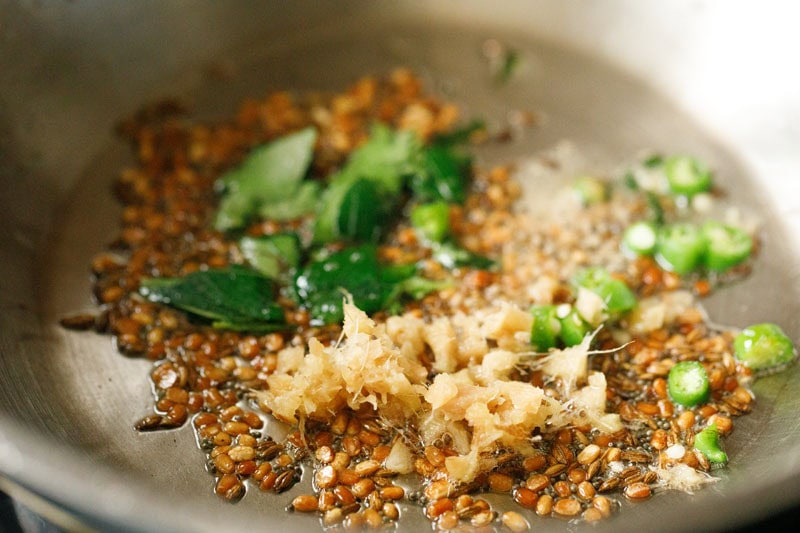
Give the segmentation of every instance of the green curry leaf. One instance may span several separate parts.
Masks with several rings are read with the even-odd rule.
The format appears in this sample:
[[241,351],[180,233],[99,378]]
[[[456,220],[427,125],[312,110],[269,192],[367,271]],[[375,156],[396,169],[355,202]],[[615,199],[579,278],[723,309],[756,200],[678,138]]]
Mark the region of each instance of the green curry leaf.
[[288,273],[299,265],[301,253],[301,248],[298,236],[293,233],[279,233],[279,234],[254,237],[247,236],[240,238],[239,247],[247,262],[257,271],[270,279],[283,281],[287,279]]
[[310,312],[312,325],[339,323],[343,318],[342,300],[345,292],[351,294],[355,305],[369,314],[381,310],[385,289],[378,276],[377,248],[372,243],[356,247],[345,249],[309,263],[295,278],[294,289],[299,301]]
[[343,318],[343,299],[346,294],[351,294],[355,305],[369,314],[382,310],[397,310],[404,295],[419,299],[430,292],[449,286],[449,281],[430,280],[416,275],[416,268],[413,264],[384,266],[379,263],[376,245],[364,244],[342,250],[311,261],[295,278],[294,290],[300,304],[310,312],[312,325],[340,323]]
[[342,169],[330,178],[328,187],[322,194],[314,231],[314,242],[326,243],[338,240],[357,242],[376,239],[390,220],[401,200],[401,192],[408,176],[416,172],[419,167],[422,147],[416,135],[410,131],[395,131],[382,124],[378,123],[373,126],[369,139],[354,151]]
[[140,287],[140,293],[151,301],[168,305],[221,324],[282,324],[284,320],[283,308],[274,301],[275,286],[269,279],[249,269],[239,266],[233,266],[228,268],[194,272],[179,278],[154,278],[142,280]]
[[317,194],[317,186],[312,182],[302,182],[311,163],[317,132],[312,126],[255,148],[240,165],[219,178],[217,185],[223,192],[214,222],[215,228],[221,231],[235,230],[244,226],[257,214],[275,219],[295,218],[313,210]]
[[441,243],[434,243],[432,258],[448,269],[467,267],[485,270],[493,268],[496,264],[493,260],[484,256],[474,253],[459,246],[455,242],[447,240]]
[[466,196],[466,181],[469,159],[460,156],[453,147],[435,144],[426,148],[423,155],[423,163],[410,181],[410,186],[415,197],[422,202],[428,202],[443,201],[449,203],[464,203]]

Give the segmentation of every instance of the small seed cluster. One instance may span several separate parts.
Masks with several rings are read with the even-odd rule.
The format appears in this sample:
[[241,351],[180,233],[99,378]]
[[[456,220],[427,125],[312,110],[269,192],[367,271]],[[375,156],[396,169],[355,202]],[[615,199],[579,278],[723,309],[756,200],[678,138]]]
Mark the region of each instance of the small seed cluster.
[[290,504],[290,510],[298,512],[319,512],[324,526],[341,524],[347,527],[381,527],[384,523],[396,521],[401,515],[399,503],[407,498],[406,489],[395,482],[396,474],[384,468],[383,463],[390,452],[390,433],[375,417],[341,411],[329,425],[322,425],[306,435],[308,442],[299,442],[300,433],[291,434],[289,438],[299,446],[305,446],[315,467],[312,480],[315,493],[296,496]]
[[[415,427],[385,428],[376,413],[341,410],[328,424],[310,421],[279,443],[266,435],[266,410],[250,401],[250,391],[265,389],[267,377],[278,369],[277,353],[286,346],[303,345],[313,336],[328,344],[338,339],[340,327],[310,328],[308,314],[289,301],[282,302],[297,333],[256,335],[217,330],[190,321],[185,314],[144,300],[137,292],[141,278],[185,275],[199,269],[222,267],[243,261],[235,243],[209,228],[216,203],[213,181],[254,146],[313,123],[321,133],[314,157],[314,170],[322,175],[337,167],[366,136],[370,123],[376,119],[417,131],[425,139],[450,128],[458,116],[455,108],[422,94],[420,81],[402,68],[383,81],[364,77],[341,95],[297,97],[283,91],[243,103],[233,121],[215,124],[191,124],[176,101],[151,105],[119,128],[134,143],[138,165],[123,171],[116,188],[124,207],[120,237],[92,261],[95,295],[102,312],[76,315],[61,320],[64,327],[110,333],[121,352],[153,360],[154,411],[135,424],[140,431],[174,428],[191,423],[220,497],[233,501],[243,497],[248,487],[282,494],[301,479],[301,465],[311,465],[313,491],[287,501],[290,512],[318,513],[324,527],[380,528],[399,519],[409,503],[418,505],[438,530],[491,528],[501,524],[511,531],[527,531],[542,516],[595,522],[611,516],[624,500],[646,501],[660,485],[654,468],[682,463],[707,472],[712,465],[693,448],[694,435],[712,421],[723,435],[732,432],[734,417],[749,411],[753,398],[746,385],[750,373],[731,357],[731,334],[712,330],[695,309],[685,310],[673,323],[637,337],[621,349],[609,331],[602,331],[596,340],[600,348],[617,350],[591,358],[591,366],[607,375],[608,412],[619,413],[627,428],[608,436],[586,425],[534,435],[535,455],[499,450],[491,459],[495,467],[464,486],[448,482],[444,461],[457,453],[448,441],[423,447],[414,436]],[[450,210],[451,230],[470,251],[503,258],[502,271],[466,270],[458,274],[459,286],[413,304],[408,309],[426,318],[454,310],[468,312],[502,296],[512,301],[536,280],[549,276],[563,283],[553,291],[553,303],[565,302],[570,290],[564,281],[577,268],[600,262],[618,265],[626,282],[642,296],[678,289],[687,282],[660,269],[652,259],[627,260],[619,255],[619,234],[643,205],[598,205],[560,226],[546,225],[531,235],[530,222],[512,209],[522,190],[506,166],[478,172],[465,205]],[[675,362],[700,360],[710,377],[711,399],[691,410],[674,404],[667,393],[666,376]],[[421,260],[428,277],[443,276],[441,264],[429,261],[412,228],[400,224],[379,251],[383,260],[403,263]],[[396,439],[403,439],[415,456],[414,469],[423,481],[420,487],[409,490],[384,464]],[[288,230],[303,231],[305,220],[256,222],[246,231],[253,236]],[[520,370],[515,379],[527,380],[558,399],[558,384],[545,381],[541,372]],[[519,510],[498,512],[481,493],[507,494]],[[711,291],[708,281],[694,280],[690,287],[701,296]]]
[[[590,438],[583,430],[576,428],[562,430],[549,437],[550,454],[542,453],[522,458],[512,452],[497,456],[498,467],[490,472],[482,474],[470,485],[454,486],[443,474],[444,457],[453,452],[433,447],[424,448],[424,457],[417,460],[416,468],[418,473],[432,480],[424,487],[425,514],[441,531],[467,525],[478,528],[492,524],[499,517],[487,501],[475,496],[474,492],[489,492],[509,495],[521,508],[534,512],[540,517],[556,516],[564,518],[581,517],[590,523],[610,516],[617,505],[614,501],[598,493],[586,466],[602,460],[601,455],[609,452],[594,444],[590,444]],[[500,522],[513,531],[528,530],[529,521],[517,511],[506,511],[499,516]]]

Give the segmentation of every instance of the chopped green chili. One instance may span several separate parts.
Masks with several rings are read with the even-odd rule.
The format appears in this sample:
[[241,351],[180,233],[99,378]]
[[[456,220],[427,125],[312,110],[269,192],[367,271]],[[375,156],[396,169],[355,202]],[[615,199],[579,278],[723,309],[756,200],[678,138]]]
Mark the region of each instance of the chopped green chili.
[[594,205],[606,201],[609,195],[608,184],[602,180],[592,176],[581,176],[576,179],[573,185],[573,189],[584,206]]
[[768,323],[763,323],[749,326],[736,336],[734,340],[734,354],[736,358],[744,363],[753,370],[760,370],[780,366],[790,362],[796,357],[796,351],[790,338],[776,324]]
[[688,274],[700,265],[706,251],[706,240],[702,232],[695,225],[687,223],[678,223],[661,227],[658,236],[656,259],[663,268],[681,275]]
[[752,240],[749,234],[739,228],[713,221],[708,221],[702,227],[702,232],[707,243],[706,253],[704,257],[704,264],[709,270],[721,272],[745,261],[750,256],[752,249]]
[[534,318],[531,333],[531,343],[536,350],[544,352],[556,346],[558,338],[561,328],[561,324],[557,316],[556,307],[552,305],[540,305],[532,307],[531,311]]
[[695,158],[688,156],[674,156],[668,158],[664,163],[664,171],[666,175],[670,189],[675,194],[689,196],[710,190],[712,183],[711,172],[704,164]]
[[688,407],[694,406],[704,402],[708,399],[710,391],[708,374],[702,364],[696,361],[686,361],[677,363],[673,366],[668,375],[668,392],[673,401],[681,405]]
[[446,202],[436,202],[418,205],[414,207],[410,214],[410,219],[412,224],[423,237],[429,241],[436,242],[442,242],[449,232],[449,207]]
[[717,426],[713,423],[706,428],[695,435],[694,446],[700,452],[712,463],[724,463],[728,461],[727,454],[721,449],[719,441],[719,432]]
[[633,309],[637,303],[636,297],[629,287],[622,280],[612,277],[608,271],[601,267],[591,267],[578,272],[573,279],[573,284],[579,287],[583,287],[597,294],[602,298],[606,305],[606,309],[612,313],[622,313]]
[[651,255],[655,251],[657,240],[657,231],[654,224],[644,221],[639,221],[626,228],[623,235],[623,249],[637,255]]
[[574,307],[568,304],[565,304],[557,307],[556,312],[560,325],[559,337],[565,346],[573,346],[581,343],[586,335],[589,331],[589,327]]

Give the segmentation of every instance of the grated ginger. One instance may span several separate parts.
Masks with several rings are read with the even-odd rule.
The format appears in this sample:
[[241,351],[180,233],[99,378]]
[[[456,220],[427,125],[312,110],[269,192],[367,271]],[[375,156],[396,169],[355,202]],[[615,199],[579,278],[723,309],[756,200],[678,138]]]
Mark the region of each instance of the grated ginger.
[[282,420],[293,423],[305,418],[329,420],[344,406],[357,410],[366,403],[390,420],[402,421],[415,415],[421,406],[421,397],[424,391],[421,380],[427,373],[422,365],[407,358],[388,337],[383,326],[377,326],[363,311],[346,301],[342,342],[327,348],[314,338],[309,341],[308,352],[293,372],[270,375],[267,380],[269,389],[255,393],[260,402],[269,407],[273,415]]
[[701,488],[703,485],[713,483],[720,479],[707,473],[699,471],[683,463],[678,463],[673,465],[661,468],[651,466],[651,470],[655,471],[658,476],[660,483],[666,488],[685,492],[692,494],[694,490]]
[[[619,416],[605,413],[606,380],[602,373],[587,374],[590,335],[580,345],[552,352],[539,363],[545,374],[561,383],[562,396],[559,400],[546,396],[542,389],[527,382],[511,380],[512,371],[519,366],[525,343],[519,341],[530,329],[530,314],[506,304],[497,309],[478,312],[471,316],[440,317],[428,324],[410,315],[390,318],[385,324],[378,325],[349,301],[345,301],[343,335],[339,343],[327,347],[312,338],[305,353],[296,347],[284,349],[278,356],[278,371],[267,379],[269,389],[255,393],[262,405],[268,407],[276,418],[292,423],[308,419],[331,420],[340,409],[347,407],[356,410],[367,407],[389,422],[400,425],[410,423],[417,427],[422,445],[430,445],[447,436],[458,455],[446,458],[445,467],[452,482],[467,483],[482,471],[492,468],[492,452],[502,447],[526,455],[534,452],[531,436],[535,430],[550,431],[570,425],[590,423],[603,431],[612,432],[621,428]],[[391,454],[394,471],[408,471],[411,451],[397,440]],[[421,363],[426,353],[434,354],[433,369],[438,372],[431,383],[427,384],[428,371]],[[459,338],[471,338],[467,353],[459,353]]]

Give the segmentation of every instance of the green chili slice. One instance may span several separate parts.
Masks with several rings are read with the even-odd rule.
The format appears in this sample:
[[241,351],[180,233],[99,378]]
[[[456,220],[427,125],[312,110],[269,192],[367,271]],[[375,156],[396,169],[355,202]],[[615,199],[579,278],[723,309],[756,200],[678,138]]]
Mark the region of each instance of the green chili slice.
[[654,254],[657,242],[657,231],[654,224],[644,221],[639,221],[627,227],[623,234],[623,250],[638,256]]
[[722,272],[745,261],[751,255],[753,242],[750,235],[741,229],[714,221],[710,221],[703,224],[702,231],[707,243],[707,249],[704,258],[704,264],[711,271]]
[[541,305],[539,306],[534,306],[531,310],[534,319],[531,332],[531,343],[536,350],[544,352],[556,346],[561,327],[556,311],[556,307],[552,305]]
[[704,402],[708,399],[710,390],[709,385],[709,379],[706,371],[702,364],[696,361],[686,361],[677,363],[673,366],[668,375],[668,392],[673,401],[681,405],[688,407],[694,406]]
[[719,432],[717,427],[714,423],[695,435],[694,446],[700,452],[712,463],[724,463],[728,461],[727,454],[721,449],[719,441]]
[[612,313],[622,313],[630,310],[636,307],[637,301],[635,295],[627,285],[622,280],[612,277],[608,271],[601,267],[590,267],[578,272],[573,279],[573,284],[579,287],[583,287],[597,294],[602,298],[606,305],[606,309]]
[[774,323],[762,323],[747,327],[734,338],[734,354],[736,358],[744,363],[753,370],[760,370],[780,366],[790,362],[797,356],[791,339]]
[[687,196],[692,196],[698,193],[705,192],[711,189],[712,182],[711,173],[707,166],[695,158],[688,156],[674,156],[667,159],[664,163],[664,170],[671,191],[675,194]]
[[412,224],[419,233],[426,239],[433,242],[442,242],[449,232],[449,207],[446,202],[436,202],[417,205],[411,212],[410,217]]
[[607,200],[609,195],[608,184],[598,178],[591,176],[581,176],[576,179],[572,187],[581,201],[582,205],[587,206],[598,204]]
[[658,234],[658,238],[656,254],[656,259],[663,268],[681,275],[687,274],[699,266],[704,257],[707,247],[706,238],[697,226],[687,223],[678,223],[662,227]]
[[557,307],[557,315],[560,325],[559,337],[565,346],[574,346],[581,343],[586,335],[589,331],[589,327],[574,307],[568,304],[565,304]]

